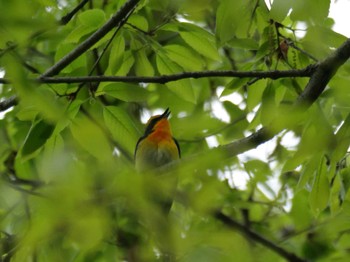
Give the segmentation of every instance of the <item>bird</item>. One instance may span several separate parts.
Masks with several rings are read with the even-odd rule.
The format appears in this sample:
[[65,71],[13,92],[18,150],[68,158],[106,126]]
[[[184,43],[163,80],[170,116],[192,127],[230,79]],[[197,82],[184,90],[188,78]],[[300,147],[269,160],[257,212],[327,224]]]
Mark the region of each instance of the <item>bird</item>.
[[135,164],[136,170],[140,172],[150,171],[165,165],[173,161],[180,159],[181,155],[180,147],[178,142],[172,135],[171,127],[168,118],[171,112],[168,107],[161,115],[152,116],[147,122],[144,134],[139,139],[137,142],[134,154]]
[[145,174],[144,178],[146,182],[144,185],[146,199],[155,207],[158,212],[152,212],[153,220],[153,225],[159,229],[157,231],[160,251],[164,261],[173,261],[173,255],[172,231],[169,223],[168,216],[172,206],[177,184],[177,177],[172,175],[170,176],[162,176],[155,170],[172,162],[180,159],[181,153],[179,144],[172,134],[171,127],[168,118],[171,112],[168,107],[163,114],[152,116],[148,121],[144,133],[137,142],[134,153],[135,165],[136,170],[141,174]]

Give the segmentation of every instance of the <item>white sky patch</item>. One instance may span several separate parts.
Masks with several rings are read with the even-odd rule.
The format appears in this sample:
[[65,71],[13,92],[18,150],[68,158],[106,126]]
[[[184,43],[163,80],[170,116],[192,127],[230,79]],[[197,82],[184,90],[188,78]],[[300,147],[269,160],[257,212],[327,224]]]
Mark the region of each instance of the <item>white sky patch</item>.
[[111,153],[115,156],[120,156],[121,154],[121,152],[115,147],[114,146],[113,153]]
[[[349,15],[350,7],[350,0],[332,0],[331,3],[329,13],[329,17],[333,18],[335,22],[334,27],[333,25],[333,30],[347,37],[350,37]],[[264,0],[270,10],[271,7],[270,2],[272,5],[273,1],[274,0]],[[305,32],[301,31],[297,31],[296,34],[299,37],[303,37],[305,33]],[[301,29],[305,28],[305,24],[303,27],[303,23],[298,23],[296,27],[296,28]]]
[[296,37],[298,38],[302,38],[306,35],[307,31],[306,32],[307,28],[307,24],[303,22],[298,22],[295,27],[297,30],[295,32]]
[[242,95],[236,92],[233,93],[229,95],[224,96],[219,99],[222,101],[229,101],[236,105],[240,105],[243,101],[243,99]]
[[242,154],[238,155],[238,159],[239,158],[241,162],[245,162],[251,159],[258,159],[265,162],[268,162],[268,156],[272,153],[276,146],[277,137],[274,138],[260,145],[256,148],[250,150]]
[[246,105],[243,100],[244,100],[242,95],[240,93],[236,92],[233,93],[229,95],[223,96],[222,97],[222,92],[223,92],[225,88],[223,86],[219,86],[216,90],[217,97],[219,97],[220,102],[229,101],[232,103],[236,105],[241,109],[245,109]]
[[337,127],[335,130],[335,134],[337,134],[340,128],[341,128],[345,121],[341,121],[341,122]]
[[141,116],[141,122],[143,123],[147,123],[147,122],[149,119],[153,114],[151,114],[151,112],[147,110],[143,110]]
[[249,176],[246,172],[236,169],[238,170],[227,170],[223,172],[219,171],[219,177],[225,177],[228,181],[229,185],[233,188],[236,188],[242,190],[246,189],[246,186],[249,180]]
[[261,105],[262,104],[259,104],[252,110],[253,111],[247,114],[247,118],[248,122],[252,122]]
[[183,111],[181,113],[180,111],[177,115],[178,118],[183,118],[188,116],[187,112]]
[[[4,111],[0,112],[0,120],[3,119],[4,119],[5,114],[13,109],[12,108],[12,107]],[[1,69],[0,70],[0,78],[3,78],[5,74],[5,71]],[[2,92],[3,86],[4,85],[0,84],[0,95]],[[0,103],[2,101],[1,97],[0,99]]]
[[164,113],[165,109],[157,109],[153,111],[145,110],[143,110],[141,116],[141,122],[143,123],[147,123],[148,120],[153,116],[160,115]]
[[4,119],[6,113],[12,110],[13,107],[10,108],[4,111],[0,112],[0,120],[3,119]]
[[[156,115],[160,115],[164,113],[165,109],[157,109],[153,111],[147,110],[143,110],[141,116],[141,122],[145,124],[151,117]],[[180,112],[175,116],[178,118],[183,118],[187,116],[188,116],[187,112],[183,111],[181,112]],[[172,114],[173,116],[175,115],[171,112],[170,118]]]
[[287,132],[287,133],[283,135],[281,142],[281,145],[285,147],[290,149],[291,148],[296,148],[300,141],[300,138],[296,136],[295,136],[294,132],[290,131]]
[[215,118],[219,119],[224,122],[229,123],[230,121],[230,117],[224,108],[222,104],[219,100],[213,100],[211,103],[212,108],[216,109],[211,111],[214,113],[212,114],[216,117]]
[[332,1],[331,4],[329,16],[331,17],[335,20],[335,24],[333,28],[333,30],[348,37],[350,37],[350,25],[349,27],[350,22],[349,18],[350,4],[350,0],[339,0],[337,1]]
[[223,121],[224,122],[229,123],[230,121],[230,117],[229,115],[224,108],[222,104],[222,102],[227,101],[228,101],[236,105],[241,109],[243,110],[246,106],[246,104],[242,101],[244,100],[241,94],[237,92],[235,92],[229,95],[220,97],[225,88],[223,86],[219,86],[216,90],[216,94],[218,98],[218,100],[213,100],[211,106],[216,110],[212,110],[215,117]]
[[210,148],[211,148],[219,146],[218,140],[217,140],[216,136],[210,136],[205,138],[207,143]]
[[223,86],[219,86],[216,90],[216,93],[220,100],[221,101],[229,101],[236,105],[238,105],[243,102],[243,98],[240,93],[235,92],[229,95],[223,96],[222,97],[222,92],[223,92],[225,88]]

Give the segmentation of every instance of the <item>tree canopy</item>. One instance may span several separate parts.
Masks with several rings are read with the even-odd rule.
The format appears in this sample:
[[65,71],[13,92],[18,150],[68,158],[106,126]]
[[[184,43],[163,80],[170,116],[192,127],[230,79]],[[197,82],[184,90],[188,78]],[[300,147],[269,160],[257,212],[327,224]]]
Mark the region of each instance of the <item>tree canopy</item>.
[[[329,16],[330,0],[275,0],[269,5],[262,0],[103,0],[57,0],[0,0],[0,261],[285,261],[348,261],[350,246],[350,169],[348,165],[350,138],[350,97],[349,86],[350,64],[350,39],[332,30],[334,22]],[[135,171],[133,157],[136,144],[143,133],[145,118],[170,107],[173,135],[180,143],[182,159],[147,174],[139,174]],[[158,198],[171,198],[174,202],[168,215],[163,213]],[[263,156],[252,156],[243,153],[262,147],[266,141],[270,150]],[[245,177],[245,183],[238,185],[238,177]],[[170,193],[175,184],[177,193]]]

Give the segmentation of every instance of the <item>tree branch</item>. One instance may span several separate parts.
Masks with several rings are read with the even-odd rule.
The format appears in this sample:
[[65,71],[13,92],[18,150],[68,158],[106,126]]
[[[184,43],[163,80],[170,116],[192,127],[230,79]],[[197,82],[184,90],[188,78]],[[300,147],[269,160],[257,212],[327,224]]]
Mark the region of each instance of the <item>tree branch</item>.
[[[308,83],[303,91],[299,96],[292,107],[291,111],[306,109],[313,104],[321,94],[329,82],[341,65],[342,65],[350,58],[350,37],[334,52],[316,66],[312,74]],[[264,127],[247,137],[222,146],[218,148],[223,150],[226,154],[227,157],[232,157],[256,147],[257,146],[266,142],[287,127],[280,127],[272,131],[268,127]],[[276,119],[271,126],[278,122],[281,119]]]
[[237,77],[241,78],[248,77],[268,78],[275,79],[285,77],[310,77],[315,69],[313,65],[305,68],[304,69],[294,70],[276,71],[278,70],[270,71],[230,71],[232,70],[224,71],[207,71],[185,72],[171,75],[151,76],[101,76],[79,77],[42,77],[39,81],[47,83],[70,83],[93,82],[121,82],[144,83],[157,83],[164,84],[170,82],[188,78],[192,78],[219,77]]
[[17,100],[16,96],[12,96],[2,101],[0,101],[0,112],[4,111],[16,105],[17,105]]
[[130,12],[132,12],[140,0],[129,0],[119,10],[99,29],[78,46],[65,56],[59,61],[45,72],[41,75],[44,77],[52,76],[57,74],[68,65],[91,47],[103,37],[111,30],[117,26],[118,26],[123,22],[125,17],[127,17]]
[[319,63],[317,68],[312,75],[307,85],[304,90],[298,98],[296,102],[296,106],[302,105],[309,106],[319,97],[326,87],[328,83],[334,75],[341,65],[342,65],[349,59],[350,55],[350,37],[344,43],[329,56],[323,61]]
[[284,258],[288,261],[293,262],[305,262],[308,261],[299,257],[295,254],[287,251],[283,248],[279,246],[255,232],[246,227],[228,216],[224,214],[220,211],[218,211],[214,213],[214,217],[229,227],[236,230],[245,235],[250,239],[266,247],[279,255]]
[[61,18],[61,21],[60,21],[62,25],[64,25],[68,23],[78,11],[84,7],[86,3],[87,3],[91,0],[84,0],[82,1],[70,12],[66,15]]
[[[265,78],[276,79],[288,77],[310,77],[316,69],[316,65],[311,65],[302,69],[278,71],[279,70],[267,71],[235,71],[231,70],[223,71],[206,71],[184,72],[170,75],[152,76],[89,76],[67,77],[41,77],[37,79],[30,79],[30,81],[34,81],[42,83],[58,84],[61,83],[81,83],[104,82],[114,82],[137,83],[158,83],[163,84],[189,78],[196,78],[194,79],[212,77],[226,77],[249,78],[254,78],[261,79]],[[0,83],[7,84],[11,82],[9,79],[0,78]]]

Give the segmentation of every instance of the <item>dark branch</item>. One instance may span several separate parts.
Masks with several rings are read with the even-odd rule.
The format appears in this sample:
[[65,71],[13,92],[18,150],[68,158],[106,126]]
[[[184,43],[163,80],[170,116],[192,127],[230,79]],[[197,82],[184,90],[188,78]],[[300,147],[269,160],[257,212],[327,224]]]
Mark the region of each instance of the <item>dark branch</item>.
[[299,257],[295,254],[287,251],[283,248],[279,246],[255,232],[246,227],[228,216],[219,211],[218,211],[214,213],[214,217],[229,227],[236,230],[245,235],[251,240],[252,240],[266,247],[279,255],[284,258],[288,261],[293,262],[304,262],[308,261]]
[[183,79],[190,78],[220,77],[237,77],[241,78],[248,77],[269,78],[274,79],[285,77],[310,77],[314,69],[313,65],[303,69],[298,70],[274,71],[209,71],[187,72],[180,73],[171,75],[153,76],[101,76],[79,77],[44,77],[40,78],[40,81],[46,83],[70,83],[93,82],[120,82],[143,83],[158,83],[162,84]]
[[[265,78],[275,79],[289,77],[310,77],[316,69],[314,64],[303,69],[279,71],[276,70],[272,71],[233,71],[229,70],[227,71],[207,71],[185,72],[171,75],[153,76],[90,76],[68,77],[41,77],[38,79],[32,79],[32,81],[37,81],[41,83],[48,83],[52,84],[65,83],[81,83],[104,82],[116,82],[139,83],[158,83],[162,84],[183,79],[192,78],[199,79],[197,78],[218,77],[256,78],[260,79]],[[10,81],[6,79],[0,78],[0,83],[8,84]]]
[[349,59],[350,55],[350,38],[348,38],[336,51],[329,56],[323,61],[319,63],[317,69],[312,75],[307,85],[302,93],[298,98],[296,102],[297,106],[303,104],[307,106],[311,105],[321,94],[324,90],[328,83],[334,75],[341,65],[342,65]]
[[130,12],[132,12],[140,0],[129,0],[122,6],[118,12],[111,17],[103,26],[94,33],[78,46],[65,56],[53,66],[46,71],[46,72],[42,74],[42,77],[52,76],[57,74],[68,65],[91,47],[102,38],[110,31],[124,21],[124,18],[128,16]]
[[16,96],[12,96],[2,101],[0,101],[0,112],[4,111],[16,105],[17,105],[17,100]]
[[11,83],[8,79],[2,78],[0,78],[0,84],[10,84]]
[[[324,60],[318,64],[315,68],[307,85],[301,94],[300,94],[291,110],[295,111],[300,110],[305,110],[314,103],[321,94],[329,82],[341,65],[342,65],[350,58],[350,37],[337,50]],[[250,136],[223,146],[218,148],[224,150],[224,151],[228,157],[232,157],[249,150],[257,147],[257,146],[266,142],[272,138],[281,131],[286,128],[277,124],[280,120],[278,117],[270,126],[279,126],[272,131],[265,127],[259,130]]]
[[62,25],[64,25],[68,23],[78,11],[84,7],[86,3],[87,3],[91,0],[84,0],[80,2],[73,10],[63,17],[62,17],[60,22],[61,22]]
[[268,129],[264,127],[249,136],[244,138],[225,145],[220,147],[219,148],[219,149],[223,149],[226,153],[228,157],[232,157],[245,152],[251,149],[255,148],[259,145],[264,143],[273,138],[276,134],[269,132],[269,130]]

